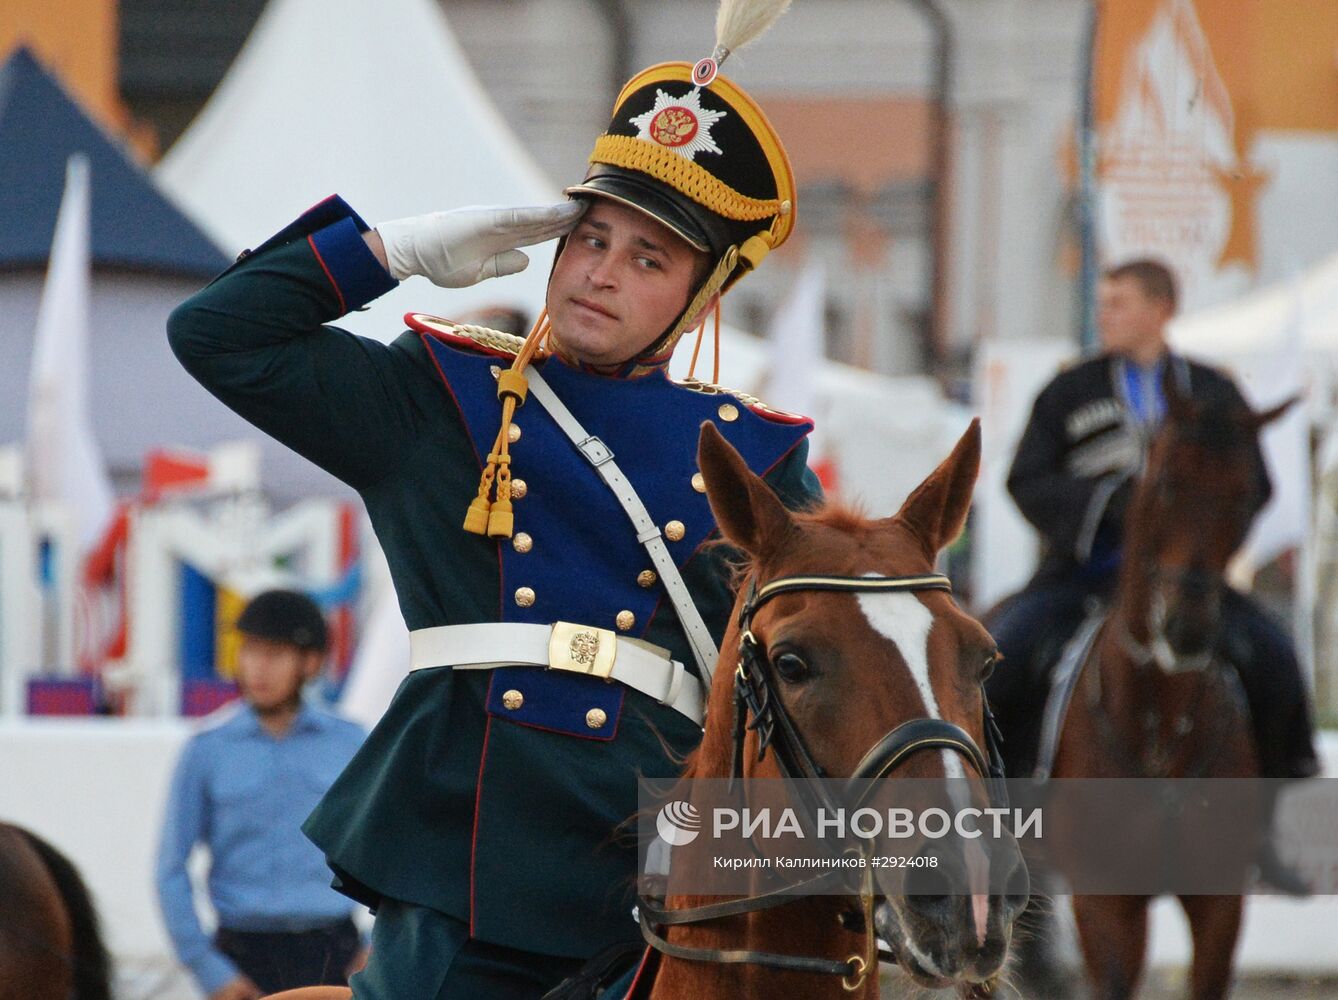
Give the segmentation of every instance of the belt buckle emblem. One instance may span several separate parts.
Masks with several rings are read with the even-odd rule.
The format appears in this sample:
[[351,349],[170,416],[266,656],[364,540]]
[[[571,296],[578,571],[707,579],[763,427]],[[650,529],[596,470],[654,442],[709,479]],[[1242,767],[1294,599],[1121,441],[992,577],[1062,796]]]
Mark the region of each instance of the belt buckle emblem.
[[565,622],[557,622],[553,625],[549,645],[549,668],[597,676],[607,680],[610,676],[616,656],[617,636],[609,630]]

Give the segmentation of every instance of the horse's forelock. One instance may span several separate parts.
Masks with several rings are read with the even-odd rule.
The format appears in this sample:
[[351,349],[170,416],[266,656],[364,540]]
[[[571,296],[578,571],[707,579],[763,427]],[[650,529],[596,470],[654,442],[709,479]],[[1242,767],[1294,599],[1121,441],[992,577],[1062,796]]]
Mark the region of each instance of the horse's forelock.
[[[869,517],[861,505],[829,498],[822,506],[792,514],[795,524],[802,529],[807,528],[827,528],[842,534],[857,537],[885,529],[886,523]],[[767,563],[775,557],[783,558],[789,553],[768,553],[758,559],[740,551],[726,539],[716,539],[711,545],[731,550],[733,556],[730,560],[732,577],[731,584],[734,589],[761,563]]]
[[877,527],[878,522],[870,518],[862,505],[832,498],[819,508],[797,515],[796,520],[801,523],[828,527],[841,532],[856,534],[873,530]]

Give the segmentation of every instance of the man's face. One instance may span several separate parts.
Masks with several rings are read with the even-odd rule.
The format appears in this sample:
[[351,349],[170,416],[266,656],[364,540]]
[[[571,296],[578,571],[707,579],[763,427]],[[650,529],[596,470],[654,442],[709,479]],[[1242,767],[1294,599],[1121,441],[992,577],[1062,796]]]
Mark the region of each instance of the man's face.
[[1145,354],[1164,347],[1165,341],[1164,327],[1171,317],[1172,309],[1166,301],[1148,296],[1139,281],[1131,277],[1103,280],[1099,288],[1098,311],[1098,323],[1103,347],[1110,352],[1125,355]]
[[579,361],[598,366],[619,364],[639,355],[662,335],[686,307],[706,257],[666,227],[637,210],[596,196],[570,236],[549,280],[547,307],[553,334],[564,352]]
[[299,648],[293,644],[244,635],[239,650],[238,658],[237,681],[243,697],[260,715],[276,711],[296,703],[304,683],[313,677],[319,669],[321,658],[319,653]]

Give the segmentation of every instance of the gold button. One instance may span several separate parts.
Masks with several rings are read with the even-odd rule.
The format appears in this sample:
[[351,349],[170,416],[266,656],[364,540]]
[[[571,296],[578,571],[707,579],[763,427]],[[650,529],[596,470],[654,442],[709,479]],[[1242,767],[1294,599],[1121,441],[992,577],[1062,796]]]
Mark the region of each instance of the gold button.
[[792,210],[792,205],[791,201],[787,199],[782,201],[779,207],[779,215],[783,217],[788,216]]
[[531,536],[524,532],[518,532],[513,539],[513,547],[516,552],[523,554],[529,552],[534,544]]
[[490,372],[494,379],[499,379],[501,372],[501,368],[497,365],[490,365]]
[[526,483],[523,479],[513,479],[511,482],[511,495],[513,499],[520,499],[525,497],[528,491],[528,487]]
[[512,689],[505,692],[502,697],[502,702],[505,708],[513,711],[521,708],[524,702],[523,694],[518,690]]
[[699,493],[705,493],[706,489],[705,481],[702,473],[698,472],[693,475],[691,481],[692,488]]
[[638,574],[637,581],[638,585],[644,588],[649,588],[654,586],[658,579],[656,573],[652,570],[645,570]]
[[618,613],[615,620],[617,628],[621,631],[629,631],[635,624],[635,615],[629,610],[623,610]]
[[681,521],[673,520],[667,523],[664,530],[665,536],[671,541],[680,541],[685,535],[685,526]]
[[607,722],[607,714],[602,710],[598,708],[593,708],[587,712],[586,719],[587,726],[592,729],[601,729]]
[[510,443],[514,443],[520,440],[522,433],[521,427],[513,423],[509,425],[508,434],[508,440]]
[[724,403],[718,409],[718,414],[723,421],[732,422],[738,419],[739,411],[737,407],[730,403]]
[[534,589],[527,587],[521,587],[515,591],[515,601],[518,606],[526,608],[531,606],[535,603],[536,595]]

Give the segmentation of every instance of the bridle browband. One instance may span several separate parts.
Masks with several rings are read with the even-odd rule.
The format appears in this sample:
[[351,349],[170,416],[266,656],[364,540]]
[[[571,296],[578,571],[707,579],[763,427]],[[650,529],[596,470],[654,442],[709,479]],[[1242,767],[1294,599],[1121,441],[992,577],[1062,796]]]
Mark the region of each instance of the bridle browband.
[[[739,613],[739,658],[734,674],[735,723],[730,784],[743,780],[743,748],[748,729],[758,732],[758,762],[772,748],[780,771],[803,800],[803,812],[811,818],[814,808],[838,809],[822,779],[826,777],[777,694],[770,661],[751,628],[758,609],[782,594],[804,591],[860,593],[913,592],[935,590],[951,593],[951,580],[942,574],[886,577],[786,576],[759,587],[754,575]],[[867,950],[844,961],[749,950],[687,947],[668,942],[655,928],[700,923],[772,908],[813,895],[795,891],[831,886],[846,873],[828,872],[798,884],[757,896],[687,908],[669,909],[643,896],[639,898],[639,919],[645,941],[663,954],[687,960],[728,964],[757,964],[781,970],[840,975],[846,991],[858,990],[878,959],[895,963],[895,956],[877,948],[873,914],[872,868],[866,868],[860,896]],[[887,777],[917,752],[934,749],[950,750],[964,757],[989,786],[992,806],[1007,805],[999,731],[981,688],[986,748],[984,753],[963,728],[939,718],[914,718],[895,727],[866,752],[845,785],[857,805],[864,803],[875,782]]]

